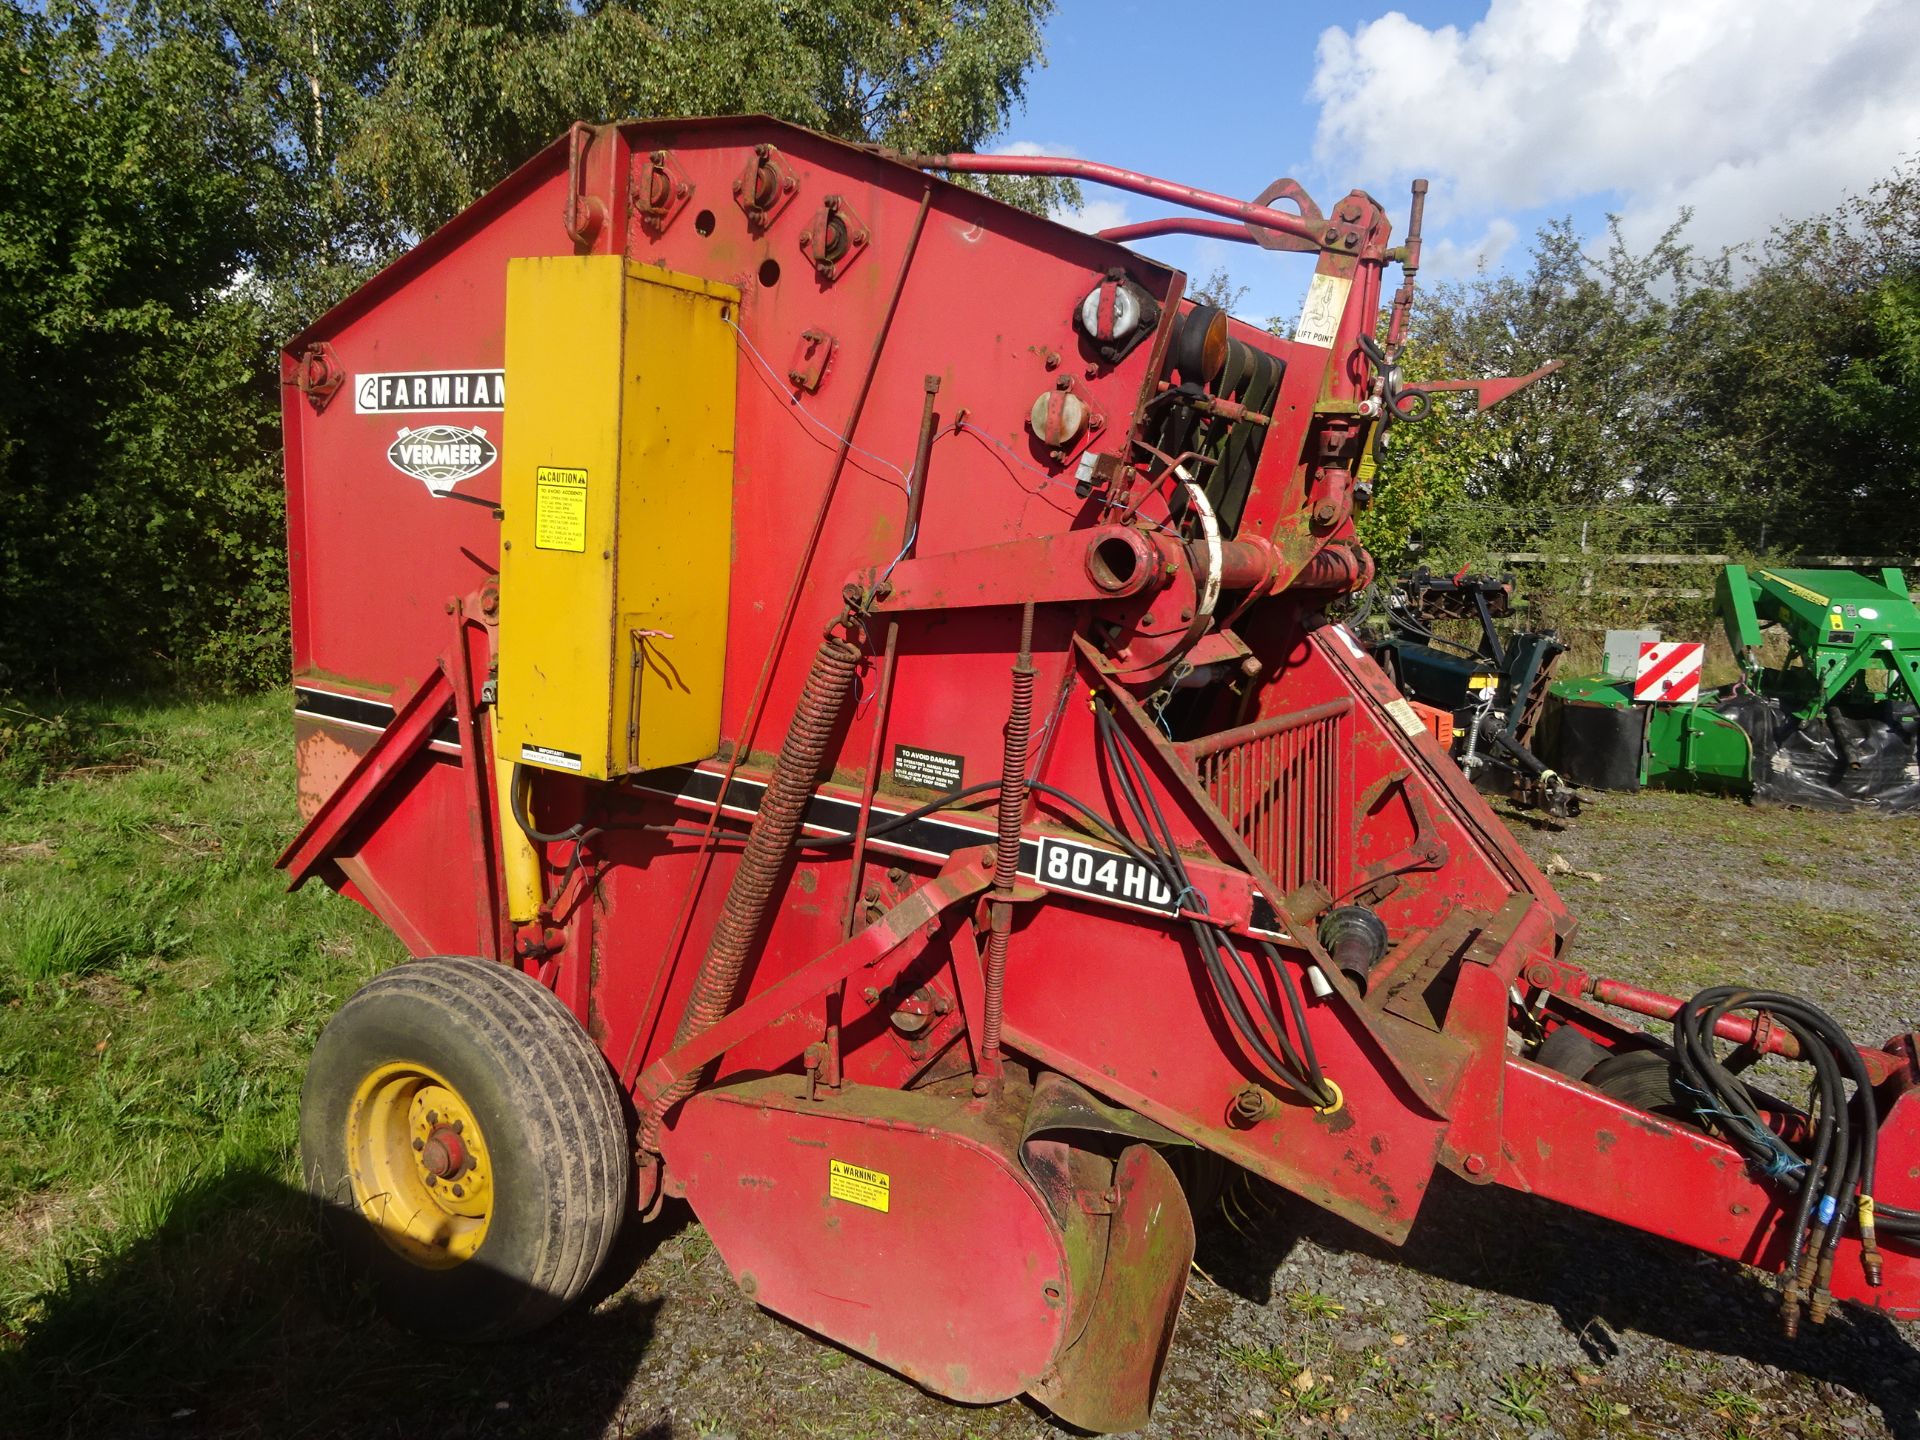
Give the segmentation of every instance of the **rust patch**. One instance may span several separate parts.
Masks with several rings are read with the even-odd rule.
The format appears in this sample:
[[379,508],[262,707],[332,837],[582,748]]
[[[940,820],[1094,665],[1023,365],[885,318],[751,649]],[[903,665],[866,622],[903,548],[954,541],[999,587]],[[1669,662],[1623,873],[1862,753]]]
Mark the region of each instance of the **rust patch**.
[[1548,1141],[1543,1137],[1536,1136],[1535,1146],[1538,1157],[1544,1161],[1551,1159],[1552,1148]]
[[303,823],[309,820],[346,777],[360,757],[352,747],[332,735],[314,728],[296,738],[299,813]]
[[1608,1130],[1601,1130],[1596,1133],[1595,1142],[1597,1151],[1603,1155],[1610,1152],[1613,1147],[1617,1144],[1618,1138],[1614,1133]]
[[1356,1122],[1350,1110],[1344,1106],[1340,1111],[1330,1114],[1313,1113],[1314,1122],[1332,1134],[1340,1134],[1353,1128]]

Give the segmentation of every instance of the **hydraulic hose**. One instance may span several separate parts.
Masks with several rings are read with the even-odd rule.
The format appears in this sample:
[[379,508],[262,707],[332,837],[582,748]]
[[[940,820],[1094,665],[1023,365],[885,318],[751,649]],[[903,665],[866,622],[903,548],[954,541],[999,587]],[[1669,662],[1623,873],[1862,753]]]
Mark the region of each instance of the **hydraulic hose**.
[[[1189,918],[1203,966],[1220,1007],[1252,1056],[1278,1079],[1317,1106],[1337,1105],[1338,1095],[1321,1070],[1305,1020],[1304,1005],[1292,975],[1274,947],[1262,941],[1263,951],[1274,971],[1301,1042],[1296,1049],[1238,945],[1217,926],[1197,917]],[[1166,884],[1182,897],[1195,893],[1172,838],[1172,832],[1141,764],[1107,707],[1095,707],[1096,729],[1116,787],[1143,835],[1153,866]],[[1228,956],[1266,1024],[1265,1032],[1252,1018],[1226,967]]]
[[[748,831],[743,850],[675,1036],[676,1047],[716,1024],[734,1005],[742,973],[760,937],[776,885],[785,868],[852,688],[862,650],[845,640],[829,636],[817,652],[759,810]],[[680,1078],[650,1104],[641,1121],[641,1146],[657,1153],[660,1124],[667,1111],[703,1084],[710,1065]]]
[[[1920,1214],[1894,1207],[1877,1207],[1874,1198],[1879,1118],[1866,1065],[1843,1027],[1815,1003],[1791,994],[1723,986],[1702,990],[1675,1014],[1676,1079],[1702,1121],[1742,1151],[1756,1170],[1790,1192],[1782,1313],[1788,1335],[1797,1331],[1802,1300],[1813,1323],[1823,1322],[1831,1303],[1829,1281],[1838,1240],[1851,1222],[1858,1233],[1863,1271],[1870,1285],[1880,1285],[1882,1267],[1876,1231],[1920,1238]],[[1714,1046],[1715,1026],[1734,1010],[1761,1013],[1791,1032],[1814,1073],[1805,1139],[1798,1149],[1789,1146],[1769,1125],[1760,1110],[1779,1106],[1745,1083],[1720,1058]]]

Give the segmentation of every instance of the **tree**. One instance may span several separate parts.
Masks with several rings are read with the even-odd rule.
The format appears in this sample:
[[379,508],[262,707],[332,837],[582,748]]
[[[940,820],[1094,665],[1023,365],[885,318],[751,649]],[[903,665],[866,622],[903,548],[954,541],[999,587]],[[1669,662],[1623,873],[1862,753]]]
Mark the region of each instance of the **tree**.
[[[12,63],[0,69],[0,585],[0,685],[158,681],[264,682],[285,672],[285,577],[278,453],[276,345],[579,119],[760,110],[853,139],[927,150],[978,149],[1018,106],[1053,0],[400,0],[383,6],[343,0],[4,0],[0,31]],[[991,188],[1041,206],[1063,187],[1013,182]]]

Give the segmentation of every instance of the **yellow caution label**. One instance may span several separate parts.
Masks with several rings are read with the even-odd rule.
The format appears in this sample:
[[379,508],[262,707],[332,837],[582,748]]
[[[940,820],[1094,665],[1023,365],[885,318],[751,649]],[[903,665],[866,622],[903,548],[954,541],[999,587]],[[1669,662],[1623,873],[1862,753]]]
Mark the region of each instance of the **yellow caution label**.
[[889,1211],[890,1189],[890,1176],[886,1173],[852,1165],[838,1160],[830,1160],[830,1197],[884,1212]]
[[1769,570],[1761,569],[1759,574],[1813,604],[1825,605],[1830,602],[1827,597]]
[[587,470],[542,466],[536,468],[534,539],[535,548],[583,553],[586,548],[587,526]]
[[1480,691],[1497,687],[1498,676],[1484,674],[1469,676],[1468,687],[1470,691]]
[[1836,610],[1829,614],[1829,628],[1834,631],[1838,631],[1844,628],[1843,617],[1840,611]]

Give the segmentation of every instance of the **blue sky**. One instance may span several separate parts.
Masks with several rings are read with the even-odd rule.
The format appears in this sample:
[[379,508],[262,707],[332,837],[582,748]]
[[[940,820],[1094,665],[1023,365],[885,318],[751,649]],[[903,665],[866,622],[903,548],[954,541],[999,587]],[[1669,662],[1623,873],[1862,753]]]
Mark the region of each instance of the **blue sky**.
[[[1920,150],[1920,3],[1907,0],[1464,0],[1339,8],[1277,0],[1062,0],[1047,29],[1047,67],[1031,75],[1026,105],[998,143],[1104,160],[1248,198],[1278,175],[1297,177],[1324,208],[1356,185],[1373,193],[1403,229],[1411,176],[1429,175],[1427,274],[1437,280],[1524,263],[1529,238],[1545,219],[1570,214],[1585,233],[1599,234],[1610,211],[1622,214],[1630,238],[1649,240],[1685,205],[1696,210],[1689,237],[1708,249],[1757,237],[1781,217],[1822,212]],[[1239,308],[1249,319],[1296,310],[1310,266],[1304,257],[1171,236],[1141,245],[1200,279],[1220,263],[1250,292]],[[1163,212],[1154,201],[1089,186],[1088,228]]]

